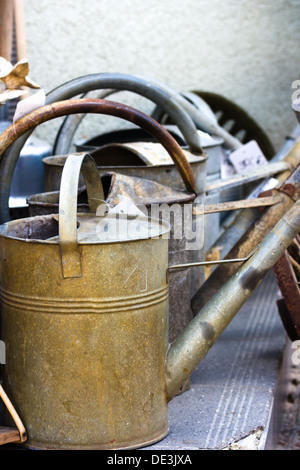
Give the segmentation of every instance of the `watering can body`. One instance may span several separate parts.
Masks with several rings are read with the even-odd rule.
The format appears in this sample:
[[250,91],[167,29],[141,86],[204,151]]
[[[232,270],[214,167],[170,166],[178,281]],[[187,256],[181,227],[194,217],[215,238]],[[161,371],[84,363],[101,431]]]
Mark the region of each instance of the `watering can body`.
[[[168,342],[168,287],[166,279],[168,260],[168,239],[141,239],[115,243],[80,244],[83,276],[79,278],[63,278],[59,243],[44,241],[38,238],[57,234],[57,222],[51,215],[13,221],[1,227],[1,258],[2,337],[6,344],[5,387],[17,407],[28,432],[27,446],[34,448],[63,449],[98,449],[131,448],[150,444],[164,437],[168,431],[167,403],[165,389],[165,358]],[[84,222],[84,216],[78,215],[79,224]]]
[[[74,155],[68,167],[69,172],[60,191],[60,214],[40,216],[8,222],[0,227],[1,334],[6,346],[6,362],[4,370],[4,384],[28,430],[27,446],[35,448],[80,449],[101,449],[132,448],[150,444],[164,437],[168,431],[165,361],[168,344],[168,283],[167,278],[169,225],[157,221],[151,237],[137,230],[130,234],[121,239],[106,239],[105,226],[102,231],[104,238],[85,242],[83,237],[78,243],[77,237],[83,227],[94,225],[90,214],[77,214],[77,193],[81,164],[85,156]],[[88,196],[93,188],[89,204],[93,214],[104,197],[96,165],[87,183]],[[32,112],[42,119],[66,105],[71,112],[79,112],[82,106],[91,105],[81,100],[77,110],[72,101]],[[34,120],[25,118],[19,120],[14,129],[8,129],[2,140],[3,148],[25,131],[23,121],[31,125]],[[158,131],[157,137],[163,139],[164,130],[158,124],[126,107],[125,117],[133,116],[147,126],[146,121]],[[182,174],[186,159],[180,148],[174,141],[173,155]],[[98,101],[92,103],[93,109],[112,107],[119,116],[119,106]],[[193,188],[194,178],[190,172],[187,178]]]
[[[7,348],[6,364],[4,370],[4,384],[26,428],[28,436],[27,445],[37,448],[88,448],[107,449],[134,448],[148,445],[164,437],[168,431],[167,402],[171,400],[235,315],[239,309],[298,232],[300,228],[299,205],[298,201],[279,224],[268,235],[257,252],[195,317],[184,331],[172,344],[168,345],[168,238],[169,228],[158,221],[140,221],[130,220],[130,228],[121,239],[106,237],[109,232],[104,228],[110,217],[94,221],[97,206],[105,207],[98,171],[94,165],[94,171],[86,183],[91,214],[77,214],[76,205],[78,180],[83,156],[74,156],[65,163],[73,178],[65,179],[60,191],[59,214],[25,219],[6,223],[0,227],[1,332]],[[175,146],[173,156],[189,188],[194,190],[194,182],[180,149]],[[0,140],[0,150],[6,147],[23,132],[22,117]],[[38,116],[51,115],[59,107],[52,105],[30,114],[29,125],[33,126]],[[98,101],[87,104],[83,99],[84,106],[95,108],[112,106]],[[75,99],[69,106],[78,113],[81,108]],[[104,220],[99,233],[97,228],[100,221]],[[153,132],[159,129],[151,122]]]
[[[176,190],[184,190],[185,186],[172,160],[164,148],[159,143],[139,141],[125,144],[119,143],[106,145],[95,149],[89,152],[96,162],[98,169],[100,175],[113,171],[124,175],[148,179],[170,187]],[[60,185],[62,169],[67,156],[58,155],[56,156],[48,156],[43,159],[44,171],[44,188],[46,192],[58,190]],[[193,155],[189,150],[182,149],[192,169],[196,183],[196,190],[197,194],[203,194],[206,182],[206,157]],[[82,152],[87,150],[78,149]]]
[[[72,224],[79,241],[74,245],[67,222],[72,219],[61,197],[59,215],[39,216],[6,223],[0,227],[0,274],[2,319],[1,330],[8,351],[3,382],[27,430],[28,439],[24,445],[34,448],[49,449],[127,449],[147,446],[163,438],[168,432],[168,403],[233,318],[239,309],[299,230],[300,225],[299,200],[268,235],[257,252],[223,287],[191,322],[183,333],[169,346],[168,335],[168,242],[169,227],[158,221],[151,221],[147,218],[129,220],[121,237],[110,236],[105,227],[110,221],[110,214],[102,219],[91,214],[77,214],[77,219]],[[73,183],[60,192],[62,197],[70,191]],[[96,201],[93,193],[89,201]]]
[[[171,225],[168,249],[169,265],[195,262],[195,253],[199,254],[204,243],[204,225],[203,216],[193,214],[195,194],[176,190],[147,179],[128,176],[116,173],[106,173],[101,178],[104,191],[105,200],[110,207],[116,207],[120,200],[131,201],[149,217],[158,218]],[[169,338],[171,342],[178,336],[193,317],[190,305],[190,300],[192,293],[192,270],[187,268],[172,272],[169,276],[169,289],[170,293],[169,308]],[[47,193],[37,194],[27,198],[30,216],[46,214],[57,213],[59,205],[59,190]],[[78,201],[81,200],[77,207],[79,212],[88,210],[86,192],[83,187],[78,193]],[[185,230],[192,225],[193,231]],[[186,249],[190,247],[197,249]]]

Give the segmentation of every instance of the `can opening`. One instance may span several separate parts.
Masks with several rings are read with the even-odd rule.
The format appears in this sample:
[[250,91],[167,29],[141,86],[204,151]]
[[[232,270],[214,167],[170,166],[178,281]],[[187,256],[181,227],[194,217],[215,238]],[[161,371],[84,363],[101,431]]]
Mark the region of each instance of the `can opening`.
[[1,228],[0,234],[13,238],[24,239],[46,240],[50,238],[58,235],[58,223],[57,216],[51,215],[44,216],[37,216],[33,218],[29,218],[21,219],[4,224]]

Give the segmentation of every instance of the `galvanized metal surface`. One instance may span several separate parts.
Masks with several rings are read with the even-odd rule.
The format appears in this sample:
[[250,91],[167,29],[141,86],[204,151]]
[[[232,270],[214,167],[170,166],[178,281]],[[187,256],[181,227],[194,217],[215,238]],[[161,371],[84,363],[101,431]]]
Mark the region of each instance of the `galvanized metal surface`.
[[[66,176],[63,175],[60,191],[59,206],[59,241],[61,252],[63,277],[67,278],[82,277],[82,267],[80,250],[78,246],[77,231],[77,196],[78,190],[77,186],[81,169],[82,169],[86,183],[90,213],[95,214],[101,205],[105,204],[104,199],[104,195],[101,181],[98,175],[96,166],[91,157],[86,154],[80,155],[70,155],[67,160],[63,172]],[[74,189],[75,182],[76,192]]]
[[[275,300],[277,296],[278,288],[275,277],[271,271],[266,276],[229,325],[193,373],[191,379],[191,389],[169,402],[169,414],[170,432],[163,440],[147,448],[154,453],[158,451],[164,453],[168,451],[178,453],[179,449],[189,451],[229,449],[232,444],[242,444],[241,439],[258,430],[262,431],[259,447],[253,446],[251,450],[265,450],[265,442],[269,429],[270,416],[275,415],[273,405],[274,395],[276,391],[282,355],[286,340],[286,335],[278,315]],[[288,354],[289,361],[292,354]]]
[[[248,208],[256,208],[274,205],[282,201],[283,198],[279,195],[276,196],[262,197],[254,199],[250,199],[220,203],[206,205],[200,209],[195,207],[193,210],[193,215],[200,215],[231,211]],[[27,198],[28,203],[31,216],[36,215],[58,213],[59,191],[52,191],[33,195]],[[176,191],[169,187],[164,188],[169,191],[162,196],[160,190],[156,198],[154,193],[150,196],[149,190],[145,191],[140,188],[140,194],[135,193],[136,202],[143,204],[162,203],[167,197],[168,203],[175,203],[183,197],[184,193]],[[132,177],[127,177],[123,175],[114,173],[105,173],[104,178],[111,178],[110,188],[109,192],[111,197],[112,190],[117,195],[116,191],[123,190],[119,186],[121,182],[126,184],[127,189],[124,195],[128,195],[134,190],[139,189],[132,184],[135,180],[149,185],[148,180]],[[191,199],[186,192],[186,202]],[[79,205],[78,207],[86,208],[86,204]],[[47,208],[47,212],[42,212],[43,208]],[[85,192],[83,187],[80,192]],[[160,188],[164,187],[160,184]],[[154,186],[151,188],[154,190]]]
[[[131,128],[112,130],[87,139],[79,140],[74,142],[77,151],[92,151],[107,144],[118,143],[129,143],[142,141],[147,142],[152,141],[151,136],[137,128]],[[219,174],[220,170],[220,163],[222,151],[223,140],[215,136],[211,136],[199,130],[197,132],[200,138],[201,147],[207,156],[207,175]],[[69,129],[70,123],[67,122],[67,130],[61,129],[59,134],[56,138],[56,144],[53,150],[53,155],[63,155],[67,153],[71,147],[73,134]],[[175,125],[163,125],[178,142],[183,147],[188,147],[184,137],[179,128]],[[78,115],[67,116],[66,120],[74,120],[76,127],[78,124]],[[62,139],[62,145],[59,144]]]
[[[255,256],[255,261],[254,265],[249,266],[247,262],[247,270],[243,271],[243,276],[240,277],[239,282],[236,282],[236,284],[232,284],[232,282],[230,286],[236,289],[241,287],[244,289],[242,298],[244,299],[240,299],[237,305],[241,305],[239,303],[244,301],[245,297],[249,296],[251,292],[261,279],[261,278],[269,268],[269,266],[272,261],[274,257],[278,256],[279,251],[282,250],[282,246],[290,241],[291,233],[294,236],[295,229],[299,231],[299,221],[298,219],[296,223],[294,219],[297,215],[299,219],[299,206],[296,202],[295,207],[297,204],[297,213],[289,213],[289,216],[286,216],[281,225],[280,228],[272,232],[272,238],[271,235],[268,238],[268,244],[266,241],[259,251],[259,256]],[[182,364],[178,367],[174,366],[174,362],[172,360],[178,350],[182,359],[183,349],[181,345],[180,347],[179,341],[176,341],[172,347],[171,347],[167,362],[168,366],[167,382],[168,386],[168,400],[176,393],[175,389],[177,390],[179,385],[179,381],[181,384],[183,380],[185,380],[187,372],[189,375],[190,371],[186,370],[186,355]],[[200,335],[204,340],[205,344],[201,344],[201,352],[200,356],[203,357],[203,350],[204,354],[207,349],[208,342],[211,347],[212,336],[212,332],[207,324],[203,326],[203,322],[201,320],[201,324],[197,322],[198,327],[200,325],[201,327],[200,329],[202,336]],[[10,292],[8,293],[3,291],[3,296],[5,305],[9,309],[15,303],[16,309],[20,309],[20,306],[24,308],[24,305],[21,305],[22,303],[19,297],[15,300],[13,295],[10,296]],[[30,330],[30,341],[34,337],[35,328],[40,326],[34,321],[31,322],[31,329],[33,326],[34,330]],[[188,329],[189,333],[188,340],[185,335],[185,340],[187,340],[192,347],[193,350],[194,344],[192,336],[194,336],[189,332],[192,330]],[[31,297],[29,300],[30,307],[27,309],[36,311],[35,307],[37,303],[32,302],[33,298]],[[26,230],[30,227],[25,224],[21,230],[22,234],[28,236],[28,231]],[[198,349],[194,356],[190,361],[198,361],[199,359],[199,353]],[[21,324],[24,318],[19,318],[23,315],[15,315],[13,319],[20,320]],[[2,258],[2,270],[3,266],[7,262],[7,258],[5,253],[5,257]],[[53,304],[52,307],[48,304],[46,308],[50,307],[50,310],[46,313],[54,313]],[[270,250],[272,253],[272,257],[271,261],[268,257],[268,260],[265,259]],[[124,393],[124,388],[120,387],[120,377],[118,377],[118,388],[122,390],[122,393]],[[218,323],[218,328],[223,330],[224,326],[222,322]],[[67,402],[63,404],[65,409],[69,408],[70,404],[67,400]],[[24,341],[20,341],[24,348],[23,351],[24,354],[24,349],[28,347],[28,343],[25,345]],[[164,423],[164,434],[166,431],[166,424],[165,419],[161,419]],[[219,296],[215,302],[214,306],[218,311],[218,306],[216,306],[218,302]],[[165,411],[165,401],[162,406],[160,403],[160,411],[163,407]],[[55,226],[55,219],[52,219],[50,224]],[[73,343],[72,342],[76,336],[70,339],[70,335],[66,335],[69,336],[69,342]],[[218,336],[220,330],[217,330],[217,334],[213,333],[213,337]],[[11,250],[9,254],[11,261],[12,257],[13,250]],[[75,324],[72,332],[76,331],[76,327],[79,324]],[[22,331],[24,325],[20,325],[19,331]],[[26,243],[27,247],[34,244],[35,243]],[[41,297],[33,300],[39,300],[39,309],[40,305]],[[11,225],[12,230],[14,230],[18,227]],[[63,330],[65,334],[66,331],[66,323]],[[154,440],[159,438],[157,432]],[[50,255],[47,261],[47,266],[49,266],[49,261]],[[87,328],[90,333],[91,324]],[[17,281],[11,278],[12,282],[16,283]],[[44,347],[40,342],[40,347],[41,345],[44,353]],[[28,256],[29,251],[27,254],[27,260],[29,260],[30,256]],[[231,310],[230,315],[236,313]],[[157,315],[156,311],[154,316],[157,320]],[[43,327],[46,328],[46,322],[44,322]],[[38,363],[39,359],[35,356],[35,359]],[[111,414],[107,419],[111,421]],[[71,302],[68,302],[67,306],[70,306]],[[161,370],[161,364],[159,364],[159,370]],[[106,337],[105,340],[108,341],[109,337]],[[107,403],[104,404],[107,410]],[[32,355],[33,350],[29,351]],[[34,377],[36,381],[36,376],[30,378],[33,379]],[[45,293],[45,285],[44,288],[43,293]],[[236,308],[236,304],[234,304],[234,309]],[[230,287],[227,286],[228,292]],[[203,311],[200,318],[204,319],[202,317]],[[37,227],[33,227],[34,231]],[[274,245],[276,245],[276,249],[274,249]],[[209,315],[213,314],[209,311]],[[25,313],[22,317],[26,317]],[[199,344],[199,336],[197,341]],[[16,244],[13,248],[14,249],[16,248]],[[102,257],[99,252],[99,257]],[[114,374],[117,375],[117,374],[114,370]],[[73,293],[74,291],[74,284],[73,286]],[[47,320],[47,322],[49,328],[49,323]],[[61,354],[60,356],[60,363],[61,361]],[[128,393],[126,398],[129,397]],[[13,240],[14,243],[17,240]],[[278,243],[280,239],[281,243]],[[36,262],[39,260],[36,258]],[[54,312],[57,314],[57,310]],[[53,372],[51,369],[51,375]],[[134,339],[137,340],[136,336]],[[139,444],[133,444],[136,445],[141,445]],[[14,315],[9,315],[10,317]],[[118,342],[120,339],[118,337]],[[64,340],[64,345],[66,342]],[[147,355],[149,352],[147,350]],[[22,368],[24,365],[22,363]],[[193,366],[189,368],[192,369]],[[181,372],[183,368],[183,373]],[[84,389],[84,394],[86,395]],[[238,284],[238,287],[235,285]],[[112,307],[115,308],[115,305]],[[70,330],[67,331],[70,333]],[[93,358],[96,360],[96,357]],[[70,418],[70,415],[67,417]],[[141,426],[141,423],[138,424]],[[66,308],[66,304],[64,307]],[[30,382],[31,384],[34,382]],[[134,280],[137,281],[137,279]],[[57,303],[56,306],[57,309]],[[56,332],[57,335],[57,329]],[[20,340],[20,338],[17,339]],[[125,386],[126,389],[126,383]],[[45,388],[42,389],[45,390]],[[115,420],[114,423],[115,426]],[[129,445],[132,446],[132,444]],[[284,238],[284,243],[283,241]],[[272,249],[271,247],[272,244]],[[26,255],[25,258],[26,260]],[[231,296],[231,291],[230,294]],[[212,309],[212,304],[211,307]],[[36,316],[35,319],[36,321]],[[198,320],[199,322],[199,317]],[[52,324],[51,327],[52,329]],[[143,327],[144,329],[144,324]],[[197,360],[196,358],[197,355]]]
[[[165,273],[167,265],[167,240],[157,240],[130,242],[125,251],[122,243],[114,245],[112,254],[111,247],[87,245],[81,248],[84,277],[63,280],[59,244],[45,244],[8,239],[2,244],[2,254],[6,261],[1,263],[3,273],[1,294],[2,304],[2,336],[7,348],[7,360],[4,373],[4,384],[23,421],[28,432],[28,445],[35,447],[53,448],[112,448],[133,447],[150,443],[163,437],[168,432],[167,409],[164,392],[164,361],[167,339],[168,292]],[[16,252],[20,254],[20,267],[16,261]],[[43,217],[40,221],[44,227],[47,221]],[[141,377],[142,370],[148,373]]]
[[[157,223],[151,238],[138,232],[133,237],[110,241],[110,233],[101,241],[79,241],[76,231],[76,212],[70,206],[77,195],[78,168],[74,173],[72,163],[77,160],[71,157],[64,173],[58,226],[55,216],[45,216],[11,222],[2,226],[0,236],[1,266],[2,336],[7,347],[4,383],[18,409],[28,431],[26,446],[35,448],[76,449],[100,448],[104,449],[131,448],[152,443],[165,436],[168,430],[167,405],[165,394],[164,361],[167,348],[168,308],[168,288],[166,274],[168,262],[168,239],[162,236],[170,230],[166,225]],[[78,220],[82,231],[92,216],[79,215]],[[90,199],[94,202],[95,190],[89,170],[86,174],[91,190]],[[143,380],[140,375],[141,370],[147,370]],[[77,269],[78,261],[79,255],[80,273]]]
[[[115,206],[120,200],[124,196],[130,200],[149,216],[156,217],[170,224],[170,233],[168,249],[169,253],[169,264],[178,263],[190,263],[198,259],[203,259],[204,255],[202,251],[201,236],[203,242],[203,235],[200,230],[205,230],[200,215],[199,219],[192,215],[192,211],[195,195],[191,193],[177,191],[149,180],[117,174],[113,178],[106,200],[110,205]],[[189,268],[168,276],[169,290],[169,340],[173,341],[182,331],[192,318],[190,303],[193,286],[193,274]],[[196,227],[198,230],[197,236],[200,242],[194,250],[188,248],[195,234]],[[192,226],[195,233],[189,232]]]
[[[89,152],[93,157],[96,162],[100,175],[111,171],[130,176],[149,179],[174,189],[185,189],[185,185],[172,159],[166,150],[161,144],[152,142],[134,142],[136,143],[118,144],[109,144]],[[44,169],[44,188],[46,192],[58,190],[60,184],[62,169],[67,156],[50,156],[43,159]],[[181,149],[189,163],[193,173],[195,181],[195,189],[197,194],[204,192],[206,181],[206,157],[193,155],[188,150]]]
[[[278,288],[272,272],[270,272],[240,310],[234,319],[193,373],[191,380],[191,388],[182,395],[176,397],[169,403],[168,410],[170,432],[163,440],[145,448],[153,453],[171,451],[209,449],[207,450],[223,449],[247,436],[257,429],[264,430],[258,445],[260,450],[265,449],[266,434],[270,434],[270,417],[278,417],[278,407],[273,404],[274,396],[278,390],[277,383],[286,336],[277,312],[277,308],[274,300],[277,296]],[[24,450],[22,446],[2,446],[2,450]],[[289,361],[291,360],[293,349],[285,352]],[[290,417],[290,421],[286,423],[289,431],[294,424]],[[288,392],[295,392],[295,387]],[[258,450],[254,446],[250,450]],[[289,401],[288,406],[293,406]]]
[[[14,401],[18,406],[29,435],[28,446],[50,448],[128,448],[144,446],[162,438],[167,432],[167,401],[174,396],[268,271],[273,265],[300,229],[299,201],[297,202],[263,241],[255,254],[196,317],[178,339],[168,349],[167,330],[167,239],[125,240],[126,251],[121,243],[109,243],[79,243],[82,268],[82,277],[63,277],[61,266],[61,252],[58,241],[46,239],[57,235],[58,230],[56,218],[51,216],[11,222],[1,227],[1,286],[3,338],[8,346],[5,370],[5,383]],[[77,187],[73,184],[73,192],[77,195]],[[84,215],[79,222],[84,223]],[[166,375],[164,369],[166,356]]]
[[[225,130],[229,130],[231,140],[230,144],[225,138],[226,146],[230,148],[236,148],[232,143],[234,138],[242,144],[255,140],[268,160],[274,156],[275,152],[269,138],[256,122],[249,115],[246,111],[235,103],[231,101],[219,94],[202,91],[195,91],[187,93],[185,92],[181,94],[190,101],[195,107],[199,109],[204,116],[216,126],[223,128]],[[160,123],[165,124],[170,122],[170,118],[157,107],[151,115]]]
[[[140,90],[149,98],[153,100],[164,111],[172,118],[174,122],[178,125],[174,109],[174,104],[176,103],[175,108],[179,107],[183,109],[187,112],[199,129],[201,129],[210,134],[220,137],[226,144],[230,148],[238,148],[242,143],[219,125],[212,116],[193,104],[181,94],[175,91],[171,88],[162,83],[149,78],[134,76],[123,74],[95,74],[94,79],[98,84],[98,88],[112,88],[105,95],[113,93],[117,90],[129,90],[140,94]],[[75,80],[66,84],[61,87],[71,86],[78,87],[78,81],[82,79],[85,83],[84,93],[97,88],[91,87],[91,81],[93,76],[86,76]],[[152,98],[156,91],[159,90],[166,96],[170,106],[168,111],[165,101],[163,106]],[[148,89],[143,89],[145,83]],[[181,123],[179,121],[179,128]]]
[[274,156],[275,152],[274,148],[270,140],[262,128],[258,124],[249,114],[248,112],[236,103],[230,100],[226,97],[220,94],[207,91],[195,90],[193,94],[205,101],[217,117],[218,125],[225,129],[229,129],[231,136],[236,138],[243,144],[255,140],[258,144],[264,155],[269,160]]
[[[171,191],[184,189],[184,183],[174,164],[162,146],[151,142],[142,142],[120,145],[113,145],[105,146],[90,153],[97,163],[99,174],[102,175],[110,170],[118,172],[118,181],[122,175],[132,177],[131,184],[135,181],[136,177],[145,179],[144,183],[140,182],[145,204],[149,203],[149,196],[154,189],[146,187],[146,180],[151,180],[170,187]],[[185,287],[187,282],[190,283],[190,272],[172,275],[172,304],[171,311],[178,310],[178,325],[180,321],[180,312],[190,311],[189,302],[189,296]],[[62,168],[66,157],[60,156],[46,157],[43,161],[45,168],[45,191],[51,191],[58,189],[61,177]],[[195,177],[195,189],[197,194],[204,192],[206,181],[205,161],[204,157],[195,156],[188,151],[181,149],[189,163]],[[180,262],[196,260],[204,259],[204,246],[201,253],[185,253],[185,240],[177,241],[173,240],[170,249],[170,262]],[[192,276],[192,293],[196,292],[205,275],[196,271]],[[157,191],[161,199],[154,202],[152,197],[153,203],[170,203],[171,194],[162,196],[161,188]],[[137,156],[144,164],[136,165]],[[132,200],[137,203],[137,192]],[[176,197],[178,201],[182,201],[182,196]],[[182,319],[187,318],[182,312]],[[127,187],[130,193],[130,183]],[[171,327],[171,337],[174,338]],[[119,164],[123,161],[123,166]],[[143,202],[139,197],[139,202]],[[187,317],[190,318],[190,312]],[[174,194],[172,197],[174,202]]]
[[[192,118],[198,128],[212,135],[218,136],[224,140],[225,146],[231,149],[237,149],[242,145],[240,141],[234,136],[230,134],[227,130],[220,126],[216,120],[212,118],[210,114],[202,112],[200,108],[195,107],[195,105],[188,101],[184,96],[179,93],[175,92],[170,88],[160,82],[156,81],[151,83],[155,84],[165,90],[165,92],[169,94],[174,97],[178,103],[182,105]],[[171,118],[173,116],[169,115]]]
[[[109,207],[116,207],[123,198],[132,201],[137,207],[150,217],[155,205],[160,209],[156,216],[172,225],[169,239],[169,264],[180,263],[192,263],[195,257],[194,251],[185,249],[190,239],[190,234],[186,234],[183,226],[179,239],[176,231],[180,222],[185,220],[184,207],[190,205],[190,212],[192,217],[192,208],[195,197],[193,193],[178,191],[150,180],[137,178],[115,173],[107,173],[101,178],[105,194],[104,198]],[[172,342],[189,322],[192,318],[190,303],[192,288],[192,272],[188,268],[178,273],[173,273],[169,278],[169,338]],[[28,200],[31,215],[58,213],[59,191],[32,196]],[[88,207],[86,203],[78,205],[78,210],[84,208],[85,212]],[[203,259],[204,252],[200,258]],[[81,196],[85,195],[81,191]]]
[[[170,204],[183,203],[192,203],[195,198],[195,194],[184,191],[179,191],[148,179],[123,175],[119,173],[107,172],[101,178],[104,194],[104,199],[110,206],[114,206],[120,202],[120,197],[123,196],[133,201],[136,205],[149,206],[153,204],[161,204],[166,203]],[[59,191],[52,191],[33,195],[26,199],[29,205],[30,215],[42,215],[58,213],[59,199]],[[82,212],[82,209],[88,208],[87,201],[86,186],[82,186],[78,192],[78,212]]]
[[[59,205],[59,191],[54,191],[52,192],[35,194],[27,198],[26,201],[28,205],[29,216],[32,217],[36,215],[47,215],[54,214],[58,213]],[[86,193],[85,188],[81,188],[78,192],[77,212],[89,212],[89,207],[87,203]]]
[[175,270],[195,267],[199,266],[203,266],[219,264],[223,264],[240,263],[244,262],[251,258],[256,250],[256,249],[244,258],[233,259],[217,260],[207,261],[185,264],[178,264],[169,266],[168,270],[171,271]]
[[[178,130],[180,130],[187,146],[189,146],[198,153],[202,153],[202,148],[200,136],[195,136],[196,128],[194,123],[190,119],[183,107],[177,103],[176,96],[172,96],[164,91],[161,87],[158,87],[147,80],[124,75],[119,76],[119,80],[116,75],[113,80],[118,82],[120,89],[134,92],[146,97],[155,103],[160,102],[164,109],[168,109],[168,113],[171,113]],[[53,148],[53,155],[59,155],[67,154],[70,151],[73,138],[78,127],[85,115],[81,115],[67,116],[59,129]],[[105,99],[119,90],[110,90],[105,89],[103,90],[91,91],[84,94],[83,98],[96,98]],[[111,82],[101,75],[100,79],[104,87]],[[89,77],[82,77],[82,79],[87,81],[87,88],[89,88]],[[89,141],[80,144],[80,145],[89,146]],[[134,129],[127,130],[134,133]],[[116,140],[116,142],[122,142],[122,140]],[[93,142],[99,139],[95,138]],[[79,150],[88,150],[87,148]]]
[[[126,106],[107,101],[95,100],[69,100],[69,101],[57,103],[43,107],[19,120],[15,125],[7,129],[0,137],[0,152],[4,150],[12,142],[29,128],[40,123],[57,116],[85,110],[92,110],[95,112],[106,112],[132,121],[149,131],[159,140],[175,162],[178,167],[181,178],[186,181],[186,185],[189,190],[193,187],[193,191],[189,193],[194,199],[195,182],[193,173],[184,152],[177,143],[164,128],[146,115]],[[172,276],[172,290],[174,297],[172,312],[174,311],[172,318],[176,319],[174,325],[171,329],[171,336],[173,340],[181,329],[191,318],[191,313],[189,302],[191,293],[190,286],[190,273],[183,275],[182,274]],[[183,262],[189,260],[194,253],[187,253],[185,249],[185,238],[179,240],[174,240],[170,247],[170,256],[173,262]],[[183,290],[180,295],[177,292],[179,284]],[[175,302],[181,297],[180,304]],[[184,309],[185,314],[184,316],[180,306]],[[183,194],[181,201],[186,198]],[[161,202],[170,202],[169,199]],[[73,209],[76,210],[76,204]]]
[[[74,145],[76,151],[82,152],[83,151],[89,152],[108,144],[123,144],[142,141],[145,142],[154,142],[154,140],[149,134],[138,127],[131,124],[129,128],[121,128],[119,126],[110,130],[96,135],[70,142],[68,148]],[[181,146],[186,146],[186,143],[182,135],[177,126],[173,125],[171,126],[164,126]],[[64,155],[69,153],[69,149],[60,152],[53,149],[53,155]],[[70,115],[65,118],[73,119],[77,122],[78,115]]]

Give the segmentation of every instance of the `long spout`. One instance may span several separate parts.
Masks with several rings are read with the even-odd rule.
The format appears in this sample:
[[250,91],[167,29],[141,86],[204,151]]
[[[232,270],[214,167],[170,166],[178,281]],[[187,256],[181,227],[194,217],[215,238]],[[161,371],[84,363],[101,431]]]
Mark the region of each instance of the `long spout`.
[[252,293],[300,231],[300,200],[298,200],[262,241],[253,256],[239,268],[237,272],[225,283],[208,303],[202,309],[189,324],[180,336],[172,343],[168,352],[166,363],[166,391],[168,401],[172,399],[186,380],[205,356],[211,347],[223,332]]

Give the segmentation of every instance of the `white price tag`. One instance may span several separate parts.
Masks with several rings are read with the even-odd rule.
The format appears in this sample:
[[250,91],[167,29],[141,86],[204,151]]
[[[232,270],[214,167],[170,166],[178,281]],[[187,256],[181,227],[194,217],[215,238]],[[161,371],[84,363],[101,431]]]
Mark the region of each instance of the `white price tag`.
[[29,113],[40,107],[44,106],[46,101],[46,97],[45,93],[43,89],[42,89],[27,98],[24,99],[19,101],[16,108],[13,119],[13,123],[19,119]]
[[255,169],[262,166],[265,166],[268,162],[266,158],[262,152],[256,141],[253,140],[245,144],[240,148],[234,151],[230,154],[229,158],[237,173],[242,173],[249,170]]

